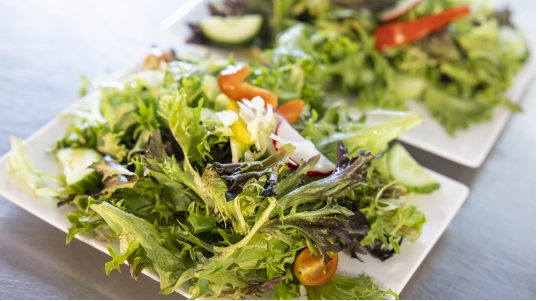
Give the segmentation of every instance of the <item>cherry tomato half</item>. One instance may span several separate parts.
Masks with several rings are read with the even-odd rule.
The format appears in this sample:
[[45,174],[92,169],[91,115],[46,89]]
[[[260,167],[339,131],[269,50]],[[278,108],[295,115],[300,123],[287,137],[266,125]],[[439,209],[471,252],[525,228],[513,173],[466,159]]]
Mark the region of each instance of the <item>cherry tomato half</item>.
[[172,49],[168,50],[163,50],[157,47],[152,47],[150,51],[150,53],[146,58],[144,62],[144,69],[147,70],[155,70],[159,69],[161,61],[163,61],[167,63],[172,62],[177,57]]
[[338,264],[338,254],[328,254],[332,259],[325,266],[323,258],[319,258],[311,253],[307,247],[296,259],[294,265],[294,274],[302,284],[309,286],[314,286],[323,284],[329,281],[335,274]]

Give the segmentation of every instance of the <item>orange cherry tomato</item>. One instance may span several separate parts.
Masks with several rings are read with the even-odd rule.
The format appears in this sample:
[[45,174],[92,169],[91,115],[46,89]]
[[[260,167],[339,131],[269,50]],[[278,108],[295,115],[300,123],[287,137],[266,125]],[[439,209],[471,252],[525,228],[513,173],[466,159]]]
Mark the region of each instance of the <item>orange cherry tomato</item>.
[[146,58],[144,62],[144,69],[147,70],[155,70],[159,69],[161,60],[167,63],[168,63],[174,60],[175,60],[175,53],[172,49],[167,51],[161,49],[157,47],[152,47],[150,51],[150,53]]
[[231,99],[236,100],[241,100],[242,98],[246,98],[250,100],[258,95],[263,98],[266,105],[271,104],[275,109],[278,104],[278,99],[275,94],[265,89],[254,86],[248,83],[244,82],[246,78],[252,71],[248,66],[233,66],[231,65],[222,71],[218,78],[218,82],[221,92],[223,93]]
[[302,284],[309,286],[314,286],[323,284],[329,281],[335,274],[338,264],[338,254],[328,254],[332,259],[325,266],[323,258],[319,258],[311,253],[307,247],[296,259],[294,265],[294,274]]
[[289,101],[278,107],[278,111],[284,115],[290,124],[294,124],[295,123],[299,120],[302,110],[304,106],[304,101],[299,99],[297,100],[293,100]]
[[469,12],[469,8],[464,5],[447,8],[439,13],[423,17],[412,21],[388,23],[377,28],[375,32],[376,38],[376,49],[380,51],[386,48],[398,46],[408,43],[423,37],[430,33],[434,32],[447,25],[456,19],[466,16]]

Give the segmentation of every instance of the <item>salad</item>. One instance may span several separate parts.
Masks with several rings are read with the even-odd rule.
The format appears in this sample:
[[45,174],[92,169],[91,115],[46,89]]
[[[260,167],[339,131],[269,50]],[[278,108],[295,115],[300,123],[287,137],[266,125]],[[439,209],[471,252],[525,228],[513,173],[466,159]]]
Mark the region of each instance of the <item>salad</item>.
[[510,11],[495,12],[486,1],[439,0],[320,0],[280,0],[276,1],[228,0],[209,4],[212,16],[192,25],[193,33],[190,42],[229,47],[252,46],[255,61],[264,61],[268,67],[263,86],[286,100],[301,98],[317,110],[321,109],[323,95],[330,91],[346,92],[352,105],[361,109],[380,108],[395,110],[406,110],[409,99],[420,102],[451,136],[473,124],[490,120],[496,106],[518,113],[522,109],[507,99],[503,94],[511,85],[513,78],[529,56],[526,43],[510,22]]
[[383,261],[400,252],[400,243],[418,239],[426,219],[416,206],[407,203],[407,193],[431,193],[441,185],[427,174],[400,144],[387,144],[401,133],[420,124],[422,120],[417,113],[385,112],[388,119],[375,123],[349,119],[345,102],[331,104],[318,113],[314,109],[307,120],[301,113],[307,104],[302,100],[283,102],[279,96],[264,88],[269,70],[265,66],[226,61],[215,61],[194,57],[175,60],[174,55],[157,50],[146,59],[145,70],[130,75],[120,80],[97,83],[98,88],[82,110],[65,112],[74,122],[51,148],[63,168],[63,175],[50,175],[36,169],[25,154],[21,140],[13,137],[8,163],[9,170],[24,180],[35,195],[56,199],[58,206],[70,206],[74,209],[66,216],[72,225],[66,237],[67,244],[77,235],[91,234],[99,241],[120,243],[107,246],[112,258],[106,265],[106,273],[121,269],[122,263],[129,263],[131,277],[136,279],[144,269],[150,269],[159,274],[162,294],[169,294],[186,285],[192,297],[245,298],[266,293],[277,299],[299,298],[304,285],[308,299],[383,299],[388,295],[398,296],[388,288],[382,288],[368,275],[336,275],[339,256],[350,256],[359,261],[368,254]]

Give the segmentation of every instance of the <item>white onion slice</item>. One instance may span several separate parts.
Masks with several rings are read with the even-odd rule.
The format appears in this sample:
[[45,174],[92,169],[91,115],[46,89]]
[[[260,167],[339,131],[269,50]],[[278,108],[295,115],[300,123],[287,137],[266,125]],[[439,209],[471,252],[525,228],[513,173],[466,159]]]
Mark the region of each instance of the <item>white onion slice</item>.
[[[275,132],[276,138],[274,142],[274,147],[277,151],[282,145],[291,144],[296,147],[290,158],[296,165],[291,167],[297,167],[298,162],[302,159],[307,160],[319,154],[321,154],[320,158],[314,169],[308,172],[307,175],[316,176],[323,175],[327,175],[333,172],[335,168],[335,165],[315,148],[314,144],[300,135],[285,119],[282,115],[275,114],[275,119],[277,119],[277,126]],[[276,117],[280,116],[280,118]]]

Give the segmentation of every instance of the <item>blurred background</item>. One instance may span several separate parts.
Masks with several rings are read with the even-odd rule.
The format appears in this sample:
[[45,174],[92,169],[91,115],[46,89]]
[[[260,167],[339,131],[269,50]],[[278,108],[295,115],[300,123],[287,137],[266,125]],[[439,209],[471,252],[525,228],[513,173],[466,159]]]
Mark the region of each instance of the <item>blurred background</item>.
[[[467,168],[410,146],[406,146],[418,162],[471,187],[470,197],[402,292],[401,299],[535,299],[536,292],[536,85],[532,84],[521,102],[524,112],[513,116],[484,165],[477,169]],[[160,23],[185,1],[55,1],[0,1],[0,155],[9,150],[9,136],[27,137],[76,101],[81,73],[91,80],[108,69],[111,73],[142,57],[153,44],[180,52],[186,48],[165,37],[159,30]],[[112,272],[110,276],[105,275],[105,265],[109,256],[76,240],[65,246],[65,234],[0,196],[0,299],[179,299],[180,295],[158,295],[159,283],[143,275],[136,282],[126,273]],[[512,5],[525,6],[518,17],[536,21],[536,1],[511,1]],[[536,28],[535,23],[528,26]]]

